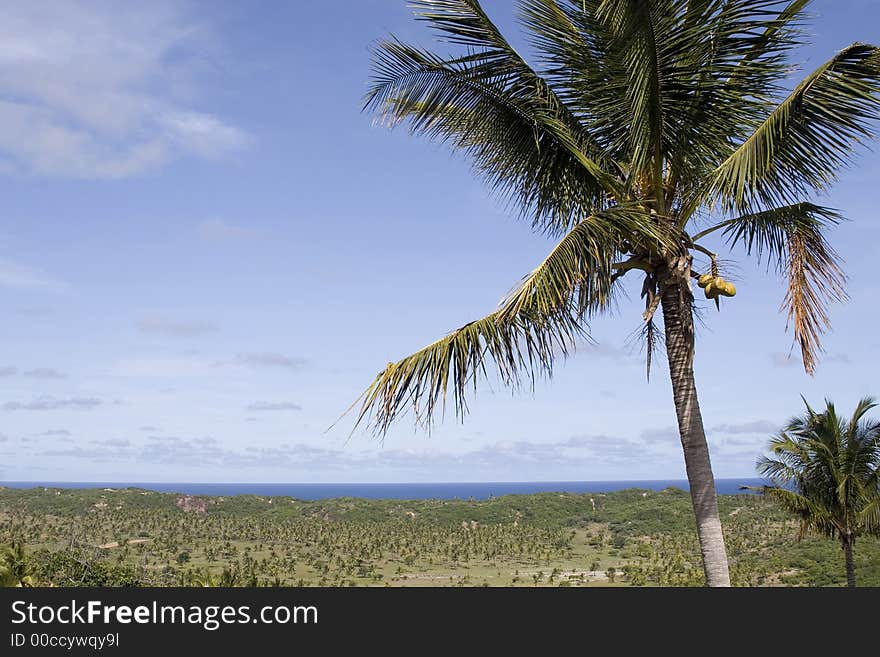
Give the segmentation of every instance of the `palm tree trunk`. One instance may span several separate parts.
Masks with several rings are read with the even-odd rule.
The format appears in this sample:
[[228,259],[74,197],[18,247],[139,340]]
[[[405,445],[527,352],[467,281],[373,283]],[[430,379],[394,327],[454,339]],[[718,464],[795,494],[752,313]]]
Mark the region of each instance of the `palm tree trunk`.
[[687,279],[689,267],[660,272],[661,288],[661,301],[664,319],[666,346],[676,413],[696,522],[707,586],[720,587],[731,586],[724,539],[718,510],[715,486],[693,373],[694,345],[694,332],[691,291]]
[[853,542],[851,539],[842,540],[845,558],[846,570],[847,586],[851,588],[856,588],[855,569],[853,554]]

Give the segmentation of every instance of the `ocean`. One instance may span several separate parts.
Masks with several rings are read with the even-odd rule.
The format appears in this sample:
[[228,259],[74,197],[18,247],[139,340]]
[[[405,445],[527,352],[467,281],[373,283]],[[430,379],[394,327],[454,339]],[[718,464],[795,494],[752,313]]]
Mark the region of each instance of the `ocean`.
[[[484,499],[511,494],[528,494],[541,492],[604,493],[631,488],[638,488],[657,491],[670,487],[688,490],[687,480],[619,480],[613,481],[491,482],[442,483],[303,483],[295,484],[273,483],[167,483],[145,482],[62,482],[56,481],[0,482],[0,486],[16,488],[51,487],[60,488],[118,488],[133,487],[162,492],[202,495],[227,496],[249,494],[264,496],[286,496],[306,500],[346,497],[377,499]],[[748,492],[740,490],[740,486],[762,486],[766,481],[753,478],[736,479],[716,479],[716,487],[718,494],[734,494]]]

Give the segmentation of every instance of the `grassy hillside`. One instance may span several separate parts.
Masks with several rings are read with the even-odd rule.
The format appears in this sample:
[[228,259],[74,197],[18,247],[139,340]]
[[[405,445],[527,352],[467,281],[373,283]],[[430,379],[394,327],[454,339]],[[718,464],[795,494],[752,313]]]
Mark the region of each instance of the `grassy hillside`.
[[[314,501],[262,496],[198,497],[133,489],[0,489],[0,543],[23,541],[34,580],[59,585],[494,585],[565,586],[616,585],[700,585],[702,578],[689,494],[673,487],[660,492],[635,489],[606,494],[548,493],[504,496],[486,500],[374,500],[348,498]],[[734,582],[740,585],[843,585],[843,559],[835,542],[813,537],[797,543],[795,525],[778,507],[756,495],[720,496]],[[857,571],[861,585],[880,585],[880,541],[865,538],[856,545]]]

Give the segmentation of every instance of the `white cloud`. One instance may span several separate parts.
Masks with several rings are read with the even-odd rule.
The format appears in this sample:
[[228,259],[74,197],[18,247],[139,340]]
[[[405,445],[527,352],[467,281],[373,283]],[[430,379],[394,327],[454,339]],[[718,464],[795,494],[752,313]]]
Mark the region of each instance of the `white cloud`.
[[173,158],[184,156],[216,158],[247,144],[247,134],[214,115],[192,108],[192,96],[196,83],[195,56],[207,47],[209,30],[186,15],[181,3],[152,2],[126,6],[124,12],[114,3],[98,1],[52,2],[48,0],[31,0],[26,3],[3,3],[0,7],[0,170],[89,179],[126,177],[152,169]]
[[298,404],[290,402],[268,402],[258,401],[247,406],[246,410],[253,412],[274,411],[299,411],[303,408]]
[[308,366],[309,362],[307,359],[300,357],[292,357],[277,353],[269,352],[263,352],[261,353],[255,353],[239,354],[236,359],[237,363],[253,367],[276,368],[281,368],[295,370],[299,370]]
[[207,158],[215,158],[221,156],[228,151],[235,150],[245,146],[248,140],[244,133],[236,128],[225,124],[214,116],[190,111],[185,112],[175,111],[167,113],[160,118],[160,122],[167,130],[168,138],[175,141],[184,150],[196,155]]
[[303,444],[273,446],[251,445],[244,447],[229,446],[210,437],[192,440],[175,436],[150,436],[145,443],[132,444],[127,441],[91,441],[101,448],[82,447],[52,448],[40,454],[44,457],[61,457],[103,462],[130,462],[141,466],[153,464],[196,465],[200,467],[297,469],[308,473],[361,472],[374,468],[420,476],[430,473],[455,473],[480,477],[528,472],[561,472],[572,474],[591,468],[620,470],[648,457],[655,463],[678,463],[676,451],[666,452],[647,448],[636,441],[601,435],[581,435],[549,443],[522,441],[500,441],[475,450],[457,453],[432,448],[370,449],[356,453],[350,450]]
[[151,318],[141,320],[136,323],[136,327],[142,332],[147,333],[159,334],[164,336],[176,338],[193,338],[217,331],[217,327],[209,322],[199,320],[191,321],[171,320]]
[[257,236],[260,232],[248,227],[234,225],[219,219],[210,219],[200,223],[197,228],[199,236],[202,240],[214,242],[233,241],[252,238]]
[[194,377],[209,377],[216,376],[216,369],[210,363],[186,358],[131,358],[119,360],[110,370],[110,374],[114,376],[131,377],[162,378],[176,379]]
[[778,423],[768,420],[763,420],[748,421],[739,423],[723,424],[715,426],[710,429],[711,433],[732,434],[772,434],[778,431],[780,427]]
[[32,378],[49,379],[66,379],[68,375],[53,368],[40,367],[23,372],[23,376]]
[[799,362],[790,355],[792,354],[786,354],[779,352],[774,352],[769,355],[774,367],[781,368],[793,368],[798,366]]
[[[6,258],[0,257],[0,286],[19,289],[41,289],[55,291],[64,289],[66,285],[39,270],[13,261]],[[2,123],[2,116],[0,116],[0,134],[3,130]]]
[[65,399],[59,399],[48,396],[44,396],[33,399],[31,402],[19,402],[15,401],[5,402],[0,408],[6,411],[45,411],[71,409],[80,410],[91,410],[96,408],[102,404],[101,400],[94,398],[89,398],[77,397]]

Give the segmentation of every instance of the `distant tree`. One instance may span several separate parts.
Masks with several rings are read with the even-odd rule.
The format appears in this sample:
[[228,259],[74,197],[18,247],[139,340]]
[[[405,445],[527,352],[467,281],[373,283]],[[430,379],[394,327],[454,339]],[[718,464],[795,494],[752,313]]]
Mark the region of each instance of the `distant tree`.
[[223,587],[233,587],[238,585],[238,575],[235,568],[226,567],[222,571],[216,581],[216,586]]
[[632,570],[629,576],[631,586],[645,586],[647,583],[647,577],[641,568],[636,568]]
[[609,567],[606,571],[606,575],[610,582],[613,583],[615,582],[616,572],[616,568],[612,566],[613,567]]
[[9,545],[0,547],[0,586],[7,587],[29,587],[35,584],[33,569],[32,565],[26,554],[23,542],[14,541]]
[[771,439],[769,447],[772,456],[759,458],[758,471],[775,483],[763,491],[801,519],[798,539],[811,532],[838,539],[845,556],[847,586],[856,587],[853,547],[858,536],[864,534],[880,534],[880,422],[864,417],[876,404],[872,398],[864,398],[857,405],[850,420],[837,415],[833,402],[827,401],[824,411],[816,412],[806,403],[806,414],[791,419],[783,431]]
[[181,576],[181,583],[183,586],[202,587],[215,587],[219,585],[219,578],[215,575],[211,574],[207,569],[193,569],[195,570],[185,571]]

